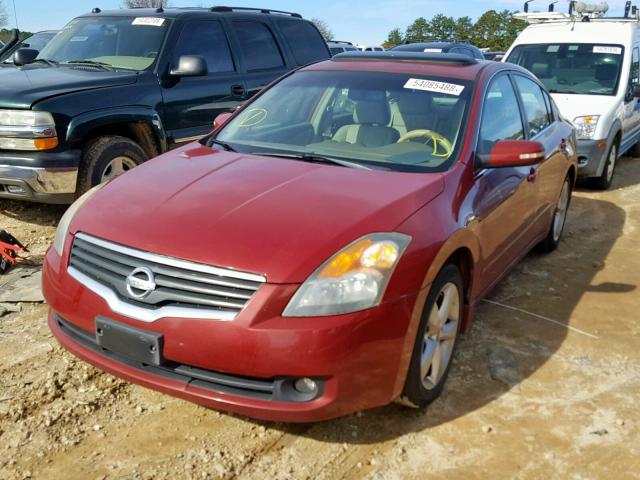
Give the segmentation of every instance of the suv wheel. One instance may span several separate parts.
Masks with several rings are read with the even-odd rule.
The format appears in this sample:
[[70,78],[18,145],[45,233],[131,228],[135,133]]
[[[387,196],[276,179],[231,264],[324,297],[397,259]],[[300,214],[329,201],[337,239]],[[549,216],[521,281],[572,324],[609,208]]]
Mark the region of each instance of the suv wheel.
[[429,293],[417,333],[415,345],[403,392],[399,403],[419,408],[423,408],[433,401],[440,395],[449,372],[459,333],[462,320],[463,304],[463,296],[462,277],[458,268],[453,265],[447,265],[440,271],[433,284]]
[[607,190],[611,185],[614,175],[617,158],[617,144],[612,144],[608,153],[607,152],[607,157],[602,174],[598,177],[590,179],[590,184],[594,189],[601,190]]
[[85,192],[94,186],[122,174],[147,160],[147,156],[140,146],[128,138],[120,136],[104,136],[91,141],[85,147],[80,168],[77,192],[78,196]]

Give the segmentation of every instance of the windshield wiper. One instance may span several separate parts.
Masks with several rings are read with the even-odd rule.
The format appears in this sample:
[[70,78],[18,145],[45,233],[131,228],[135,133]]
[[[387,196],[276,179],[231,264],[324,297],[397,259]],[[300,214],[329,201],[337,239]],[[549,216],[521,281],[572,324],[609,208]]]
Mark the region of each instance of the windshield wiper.
[[113,70],[113,66],[110,64],[103,62],[96,61],[90,60],[74,60],[70,61],[64,62],[65,64],[74,65],[83,65],[100,67],[104,69],[105,70],[109,71]]
[[336,165],[349,168],[355,168],[367,170],[372,170],[372,169],[361,164],[335,158],[314,154],[298,154],[276,153],[256,152],[252,152],[252,154],[282,158],[294,159],[312,163],[318,163]]
[[46,64],[50,66],[56,66],[60,63],[59,62],[52,60],[42,58],[38,58],[34,60],[30,63],[42,63]]
[[233,152],[237,151],[227,143],[219,140],[213,139],[212,139],[208,142],[211,144],[218,145],[222,147],[225,151]]

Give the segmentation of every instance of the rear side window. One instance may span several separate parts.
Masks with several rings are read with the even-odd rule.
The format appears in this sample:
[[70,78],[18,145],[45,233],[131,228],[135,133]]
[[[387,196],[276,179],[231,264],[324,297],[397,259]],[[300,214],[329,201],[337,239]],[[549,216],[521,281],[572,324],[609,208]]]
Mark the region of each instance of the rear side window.
[[234,64],[226,35],[221,24],[217,21],[202,20],[188,22],[184,27],[181,33],[175,49],[174,60],[174,65],[176,65],[180,56],[187,55],[197,55],[202,57],[206,60],[209,72],[230,72],[235,70]]
[[270,29],[264,24],[260,22],[250,21],[235,21],[233,23],[240,47],[241,52],[244,57],[247,70],[251,71],[273,69],[284,66],[284,61],[278,46]]
[[523,104],[525,116],[527,121],[527,125],[528,135],[531,137],[535,136],[551,123],[550,116],[543,92],[539,85],[529,79],[519,75],[515,75],[514,78]]
[[290,48],[297,63],[301,65],[305,65],[319,60],[327,58],[327,48],[324,40],[315,27],[311,23],[304,21],[288,20],[279,22],[280,28]]
[[518,140],[525,139],[518,101],[511,82],[506,75],[502,75],[492,82],[485,98],[481,122],[478,149],[478,153],[482,155],[490,154],[495,143],[500,140]]

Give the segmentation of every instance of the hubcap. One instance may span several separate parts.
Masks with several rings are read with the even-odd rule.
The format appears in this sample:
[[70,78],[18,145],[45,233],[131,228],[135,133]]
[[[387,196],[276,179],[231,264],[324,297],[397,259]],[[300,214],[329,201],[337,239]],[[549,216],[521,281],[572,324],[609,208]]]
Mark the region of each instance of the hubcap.
[[121,156],[115,158],[109,162],[102,173],[101,182],[104,182],[110,179],[118,176],[124,173],[129,170],[133,169],[136,165],[135,161],[128,157]]
[[569,182],[565,182],[562,189],[554,217],[553,236],[555,242],[558,242],[562,233],[565,223],[568,209],[570,194]]
[[617,156],[616,146],[612,146],[609,156],[609,158],[607,168],[607,181],[609,182],[611,181],[613,177],[616,164]]
[[452,283],[448,283],[442,287],[430,312],[424,336],[421,360],[421,379],[424,387],[429,390],[436,387],[444,374],[451,360],[453,349],[457,335],[460,318],[460,294],[457,286]]

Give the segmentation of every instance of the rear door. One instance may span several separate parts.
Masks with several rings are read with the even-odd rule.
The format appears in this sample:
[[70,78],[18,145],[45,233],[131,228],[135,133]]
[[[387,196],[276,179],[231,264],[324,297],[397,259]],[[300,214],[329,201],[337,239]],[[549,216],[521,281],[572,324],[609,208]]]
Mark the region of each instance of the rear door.
[[637,44],[633,46],[630,70],[630,75],[626,87],[626,93],[624,101],[623,132],[622,148],[631,147],[637,140],[640,133],[640,101],[633,94],[634,87],[640,85],[640,50]]
[[222,112],[231,111],[246,98],[246,86],[232,55],[227,34],[221,21],[213,20],[192,20],[184,22],[171,56],[171,66],[176,67],[181,55],[198,55],[206,60],[209,72],[207,76],[199,77],[168,78],[163,82],[164,122],[170,138],[171,146],[191,141],[210,132],[215,117]]

